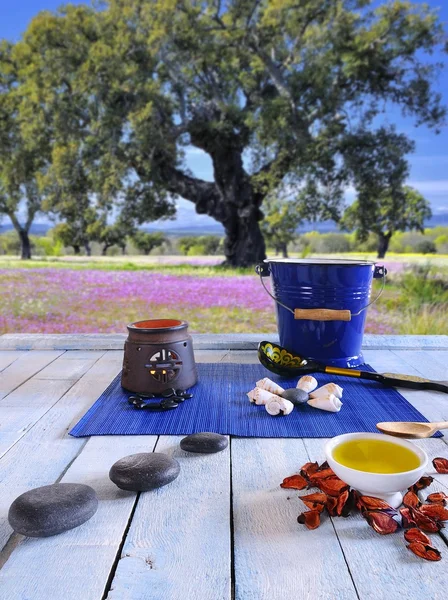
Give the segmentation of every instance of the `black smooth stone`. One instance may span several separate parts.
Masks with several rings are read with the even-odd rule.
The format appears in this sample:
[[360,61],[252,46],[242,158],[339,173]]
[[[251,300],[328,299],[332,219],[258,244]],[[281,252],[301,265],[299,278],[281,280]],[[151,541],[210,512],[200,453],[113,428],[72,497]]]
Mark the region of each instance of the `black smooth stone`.
[[181,396],[173,396],[168,399],[171,400],[177,403],[183,403],[185,400],[185,398]]
[[148,394],[138,393],[138,397],[141,399],[151,399],[155,398],[155,395],[153,394]]
[[161,397],[166,398],[170,397],[175,395],[175,391],[173,388],[163,391],[160,395]]
[[220,434],[209,432],[202,432],[189,435],[182,439],[180,443],[181,449],[188,452],[203,453],[215,453],[223,450],[229,445],[226,436]]
[[16,498],[10,507],[8,517],[9,522],[14,531],[23,535],[31,537],[46,537],[58,534],[76,527],[87,521],[96,513],[98,506],[98,501],[95,491],[90,486],[74,483],[57,483],[36,488],[28,491]]
[[140,453],[127,456],[117,461],[111,468],[109,474],[110,479],[121,489],[132,491],[149,491],[163,486],[168,484],[178,477],[180,470],[180,465],[176,460],[165,454],[161,453]]
[[184,392],[183,397],[183,398],[188,399],[189,399],[193,398],[193,394]]
[[308,392],[298,388],[290,388],[279,394],[281,397],[290,401],[295,405],[298,406],[308,401],[309,400],[309,396]]

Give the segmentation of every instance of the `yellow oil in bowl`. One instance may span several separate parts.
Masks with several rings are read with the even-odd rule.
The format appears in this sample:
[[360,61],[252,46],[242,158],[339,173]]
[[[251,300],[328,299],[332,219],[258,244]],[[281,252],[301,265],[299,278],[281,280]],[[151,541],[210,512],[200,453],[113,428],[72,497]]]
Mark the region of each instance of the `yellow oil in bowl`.
[[373,439],[357,439],[342,443],[334,448],[333,453],[333,457],[335,461],[344,466],[361,471],[375,473],[389,474],[409,471],[418,468],[421,464],[419,456],[411,450],[403,446],[392,442]]

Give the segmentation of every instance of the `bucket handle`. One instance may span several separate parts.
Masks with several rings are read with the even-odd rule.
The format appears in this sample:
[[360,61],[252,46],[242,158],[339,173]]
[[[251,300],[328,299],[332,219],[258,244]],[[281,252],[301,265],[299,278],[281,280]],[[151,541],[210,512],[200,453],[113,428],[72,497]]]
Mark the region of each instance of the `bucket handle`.
[[278,304],[293,314],[296,320],[300,320],[304,319],[308,320],[329,321],[337,320],[346,321],[350,321],[353,316],[359,315],[378,300],[384,291],[385,281],[387,270],[383,265],[375,265],[373,277],[375,279],[381,278],[382,282],[381,289],[376,297],[364,307],[357,312],[352,314],[350,310],[322,309],[292,309],[284,304],[274,297],[264,284],[263,277],[269,276],[270,272],[268,267],[265,263],[261,263],[255,266],[256,273],[260,276],[261,283],[267,294]]

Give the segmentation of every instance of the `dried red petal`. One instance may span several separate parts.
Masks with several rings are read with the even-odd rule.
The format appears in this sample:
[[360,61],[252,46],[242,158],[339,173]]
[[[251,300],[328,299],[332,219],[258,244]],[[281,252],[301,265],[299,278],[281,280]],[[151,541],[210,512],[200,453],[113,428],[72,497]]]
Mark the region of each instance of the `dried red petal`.
[[317,462],[307,462],[306,464],[301,467],[300,473],[303,477],[308,478],[314,473],[318,471],[319,470],[319,466]]
[[320,487],[321,491],[330,496],[338,496],[350,487],[347,484],[337,477],[333,477],[327,478],[318,483],[317,487]]
[[416,524],[413,518],[411,513],[411,509],[406,507],[407,508],[400,508],[399,511],[402,517],[402,527],[406,529],[412,527],[416,527]]
[[424,504],[419,507],[419,511],[420,511],[427,516],[433,519],[440,521],[448,521],[448,509],[441,505],[433,504]]
[[298,474],[296,474],[291,476],[284,479],[280,486],[281,487],[287,489],[294,489],[301,490],[308,486],[308,481]]
[[420,501],[416,493],[412,491],[409,491],[404,495],[403,500],[403,504],[408,507],[411,507],[416,508],[420,506]]
[[448,474],[448,458],[438,457],[434,458],[432,462],[435,469],[437,473],[442,474]]
[[338,497],[334,496],[327,496],[326,507],[328,512],[330,516],[336,516],[336,512],[338,503]]
[[312,530],[317,528],[320,524],[320,512],[312,510],[300,514],[297,519],[298,523],[305,524],[308,529]]
[[404,536],[405,540],[411,543],[414,542],[418,542],[422,543],[426,545],[430,545],[430,540],[427,535],[420,530],[421,529],[416,528],[412,528],[405,531]]
[[406,546],[410,550],[416,555],[426,560],[431,561],[437,561],[441,560],[441,553],[435,548],[429,545],[426,545],[420,542],[413,542]]
[[387,510],[393,510],[391,506],[383,500],[375,497],[365,496],[359,496],[357,500],[357,507],[361,510],[380,510],[378,511]]
[[435,533],[439,531],[443,526],[442,524],[421,512],[419,509],[413,508],[409,508],[411,516],[417,527],[421,529],[426,532]]
[[426,501],[430,503],[441,504],[443,507],[446,503],[446,499],[447,501],[448,497],[444,492],[437,492],[431,494],[427,497]]
[[336,513],[338,516],[342,516],[344,509],[346,505],[349,500],[350,493],[349,490],[346,490],[341,493],[337,499]]
[[355,507],[356,496],[355,495],[355,490],[351,490],[350,489],[348,498],[343,507],[341,511],[340,516],[344,517],[345,518],[349,516],[354,509]]
[[331,468],[329,468],[313,473],[309,476],[310,481],[314,483],[318,482],[324,479],[331,477],[335,477],[335,473],[334,472]]
[[433,477],[429,476],[422,476],[414,485],[408,488],[409,490],[414,492],[416,493],[421,490],[424,489],[430,485],[433,481]]
[[372,528],[379,534],[384,535],[390,534],[395,532],[399,525],[391,516],[385,513],[381,512],[374,512],[366,511],[362,514]]
[[314,510],[320,513],[323,512],[324,508],[325,508],[325,504],[316,502],[311,502],[307,500],[304,500],[301,498],[308,509],[313,510]]

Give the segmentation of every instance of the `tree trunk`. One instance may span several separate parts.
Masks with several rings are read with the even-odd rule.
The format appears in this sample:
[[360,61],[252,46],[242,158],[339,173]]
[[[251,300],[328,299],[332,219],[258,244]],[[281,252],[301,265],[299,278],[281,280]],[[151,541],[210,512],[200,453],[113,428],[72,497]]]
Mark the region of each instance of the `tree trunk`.
[[283,258],[288,258],[287,244],[286,243],[282,243],[281,245],[281,249]]
[[[265,242],[259,224],[263,216],[260,207],[263,197],[255,192],[249,177],[244,169],[241,150],[237,147],[223,143],[214,148],[212,155],[215,182],[219,192],[220,200],[214,211],[207,212],[222,222],[226,235],[224,243],[225,263],[231,266],[247,267],[254,265],[265,259]],[[219,218],[222,214],[224,218]]]
[[378,234],[378,245],[377,258],[384,258],[387,252],[392,233],[388,233],[386,234],[382,232]]
[[123,257],[125,254],[126,256],[126,245],[122,246],[121,247]]
[[80,253],[80,246],[78,244],[74,244],[73,246],[74,252],[75,255],[79,255]]
[[91,249],[90,245],[88,241],[86,241],[85,243],[84,241],[84,246],[86,253],[86,255],[90,257],[91,255]]
[[[255,265],[266,257],[264,240],[259,225],[263,215],[260,208],[265,195],[256,191],[250,176],[245,171],[242,158],[244,149],[240,137],[232,131],[223,131],[218,134],[210,135],[210,123],[220,121],[220,110],[211,106],[208,114],[202,111],[198,119],[192,119],[189,129],[192,144],[208,153],[212,159],[214,171],[214,183],[191,177],[178,169],[162,155],[151,158],[157,160],[168,191],[194,202],[197,214],[206,214],[223,224],[226,236],[224,244],[225,265],[246,267]],[[141,167],[137,165],[137,173]]]
[[[102,249],[102,256],[106,256],[107,254],[107,250],[108,250],[110,246],[109,244],[105,244]],[[89,255],[90,257],[90,254]]]
[[19,233],[20,240],[21,244],[21,259],[23,260],[27,260],[31,259],[31,245],[28,233],[29,232],[24,229],[20,229],[18,233]]

